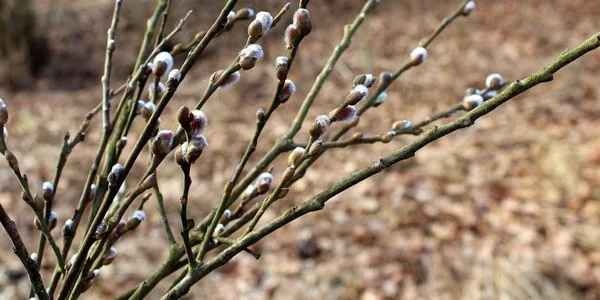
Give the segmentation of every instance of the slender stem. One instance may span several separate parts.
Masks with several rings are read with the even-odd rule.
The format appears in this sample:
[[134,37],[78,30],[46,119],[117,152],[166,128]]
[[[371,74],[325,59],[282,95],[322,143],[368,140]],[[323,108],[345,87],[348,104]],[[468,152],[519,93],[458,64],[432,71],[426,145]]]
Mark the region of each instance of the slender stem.
[[192,249],[189,233],[192,226],[188,220],[187,213],[187,207],[189,196],[189,191],[192,181],[190,175],[190,165],[187,163],[183,163],[181,167],[184,178],[183,190],[182,195],[180,201],[181,205],[180,212],[181,227],[182,225],[181,233],[185,251],[187,256],[189,268],[192,269],[195,267],[196,263]]
[[[159,186],[158,181],[156,181],[153,187],[153,191],[156,198],[163,223],[165,230],[167,238],[171,246],[176,245],[176,241],[169,222],[168,217],[164,203],[164,198]],[[155,175],[156,177],[156,172]]]
[[22,240],[15,223],[8,215],[0,203],[0,222],[8,235],[12,243],[14,252],[22,263],[28,275],[34,292],[40,300],[47,300],[49,298],[43,283],[41,276],[39,272],[39,268],[35,261],[29,255],[25,245]]

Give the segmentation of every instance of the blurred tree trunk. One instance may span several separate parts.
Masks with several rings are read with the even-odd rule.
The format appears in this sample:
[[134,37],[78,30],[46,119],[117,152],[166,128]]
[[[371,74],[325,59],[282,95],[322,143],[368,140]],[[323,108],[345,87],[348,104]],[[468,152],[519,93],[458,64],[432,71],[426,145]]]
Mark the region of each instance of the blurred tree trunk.
[[47,64],[49,56],[49,50],[47,38],[41,32],[36,30],[36,19],[31,0],[0,0],[0,81],[4,87],[13,89],[18,88],[24,88],[30,86],[33,78],[39,74],[43,67]]

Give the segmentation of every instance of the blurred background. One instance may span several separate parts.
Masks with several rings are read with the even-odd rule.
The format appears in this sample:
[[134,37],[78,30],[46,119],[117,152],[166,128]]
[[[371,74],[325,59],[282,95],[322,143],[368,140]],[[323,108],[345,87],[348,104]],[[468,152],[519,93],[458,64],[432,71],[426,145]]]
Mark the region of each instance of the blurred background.
[[[296,221],[257,244],[263,255],[259,262],[244,252],[192,289],[191,299],[600,299],[600,52],[594,52],[560,72],[551,83],[536,87],[481,119],[474,127],[454,134],[421,150],[414,158],[360,184],[335,198],[325,210]],[[65,131],[75,132],[86,113],[100,101],[100,83],[106,36],[113,0],[0,0],[0,95],[8,103],[11,115],[8,140],[34,187],[51,178]],[[524,77],[550,61],[565,48],[572,47],[600,29],[600,1],[579,0],[478,1],[475,13],[454,23],[431,47],[429,60],[422,66],[408,72],[391,88],[386,104],[364,116],[357,131],[376,134],[386,131],[394,121],[404,119],[418,121],[461,100],[466,88],[483,86],[486,75],[495,71],[512,80]],[[253,132],[255,110],[268,105],[275,89],[272,61],[284,51],[282,25],[265,37],[266,60],[251,72],[243,73],[241,82],[232,89],[217,93],[207,106],[209,147],[193,170],[194,181],[189,214],[198,220],[209,211]],[[460,0],[387,0],[368,18],[321,93],[308,119],[331,110],[349,90],[354,75],[396,70],[412,48],[458,6]],[[364,0],[312,0],[310,6],[314,20],[313,32],[304,42],[291,75],[300,92],[276,113],[254,158],[260,157],[285,130],[324,62]],[[116,246],[120,254],[113,265],[103,269],[101,278],[84,299],[111,299],[142,281],[164,258],[167,245],[154,200],[147,204],[148,221]],[[319,192],[331,182],[412,140],[409,136],[385,145],[369,145],[330,151],[264,219],[272,218],[280,211]],[[245,41],[245,26],[236,26],[231,32],[216,40],[187,78],[162,121],[163,126],[174,126],[174,112],[182,105],[193,105],[201,94],[211,73],[228,65]],[[126,0],[117,38],[113,87],[119,86],[130,72],[144,25],[153,8],[154,0]],[[72,154],[55,200],[60,223],[71,216],[101,131],[97,117],[87,140]],[[34,230],[31,212],[22,201],[14,178],[3,159],[0,163],[0,202],[15,218],[30,250],[36,248],[38,233]],[[0,239],[0,299],[23,299],[29,286],[4,234]],[[175,0],[170,18],[170,27],[189,9],[195,10],[190,21],[176,40],[184,42],[211,23],[223,1]],[[178,227],[178,201],[182,176],[172,161],[159,170],[160,184],[166,198],[172,226]],[[276,12],[285,2],[280,0],[240,1],[238,6]],[[168,287],[169,279],[149,297],[156,300]],[[44,273],[52,272],[53,264],[43,265]],[[142,172],[143,163],[138,163],[135,172]],[[306,128],[299,138],[306,138]]]

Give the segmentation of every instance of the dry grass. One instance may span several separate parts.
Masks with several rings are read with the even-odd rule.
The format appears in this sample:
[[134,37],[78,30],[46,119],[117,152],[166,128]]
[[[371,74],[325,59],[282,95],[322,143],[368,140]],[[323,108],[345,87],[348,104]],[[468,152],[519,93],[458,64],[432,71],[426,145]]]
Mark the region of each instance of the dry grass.
[[[309,216],[281,230],[259,245],[264,254],[259,262],[244,253],[194,288],[194,298],[229,299],[600,299],[600,137],[597,129],[600,124],[600,55],[596,52],[562,72],[555,82],[524,95],[479,122],[476,127],[454,135],[423,150],[415,158],[340,195],[325,212]],[[397,119],[418,119],[458,101],[467,87],[481,84],[486,74],[496,70],[512,80],[529,73],[562,50],[600,29],[600,2],[581,0],[479,1],[477,14],[454,25],[433,47],[430,60],[421,68],[410,72],[391,90],[389,103],[360,122],[363,132],[380,132]],[[51,33],[56,59],[32,90],[15,92],[1,91],[13,111],[9,140],[31,178],[37,182],[51,177],[64,130],[76,130],[83,113],[99,101],[98,79],[103,54],[100,50],[110,10],[108,1],[81,2],[69,8],[59,1]],[[329,111],[349,87],[349,82],[356,73],[384,71],[393,66],[454,6],[454,1],[388,1],[363,28],[310,115]],[[248,125],[257,107],[267,105],[274,88],[271,66],[265,62],[232,90],[222,92],[208,105],[210,150],[195,169],[190,214],[198,218],[207,212],[252,133]],[[274,116],[271,131],[265,133],[262,152],[289,126],[289,118],[341,31],[341,24],[349,20],[362,1],[315,1],[315,32],[309,39],[292,76],[299,85],[300,94]],[[86,298],[99,299],[114,296],[115,286],[131,287],[154,267],[166,250],[160,220],[152,204],[149,217],[137,236],[131,236],[117,245],[121,254]],[[338,176],[330,170],[345,173],[371,162],[364,159],[402,145],[402,140],[393,143],[332,152],[296,188],[296,196],[279,204],[278,208],[314,194]],[[244,31],[239,26],[230,38],[218,40],[219,53],[211,52],[185,85],[170,111],[183,104],[193,104],[206,84],[206,75],[226,64],[237,51]],[[73,155],[59,191],[58,215],[68,216],[83,183],[80,170],[86,168],[101,129],[97,126],[78,152]],[[0,200],[17,218],[27,240],[33,245],[32,221],[3,161],[0,165]],[[126,46],[117,50],[116,63],[122,66],[118,74],[125,75],[137,44],[137,25],[148,11],[130,9],[125,16]],[[27,289],[26,282],[9,278],[20,266],[9,251],[0,251],[0,298],[12,299]],[[172,164],[159,172],[172,219],[176,221],[180,176]],[[272,61],[283,48],[278,34],[267,37],[267,61]],[[242,1],[260,9],[275,9],[280,1]],[[194,29],[201,27],[215,8],[199,9]],[[181,1],[181,7],[193,6],[192,0]],[[174,123],[172,112],[162,123]],[[1,249],[9,249],[5,239],[1,238]]]

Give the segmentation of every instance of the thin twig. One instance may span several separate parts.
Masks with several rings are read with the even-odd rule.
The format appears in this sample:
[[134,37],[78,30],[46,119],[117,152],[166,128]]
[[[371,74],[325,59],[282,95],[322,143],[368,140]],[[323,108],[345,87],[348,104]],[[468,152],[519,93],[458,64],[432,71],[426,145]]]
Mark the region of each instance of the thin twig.
[[8,235],[13,245],[13,250],[22,263],[27,272],[32,286],[32,289],[39,299],[44,300],[50,299],[49,298],[40,275],[38,266],[34,260],[30,256],[23,242],[14,222],[8,215],[0,203],[0,222]]
[[153,187],[153,191],[156,198],[163,223],[165,230],[166,235],[169,242],[171,246],[176,245],[176,241],[170,225],[167,213],[165,207],[163,194],[161,193],[158,181],[156,181]]

